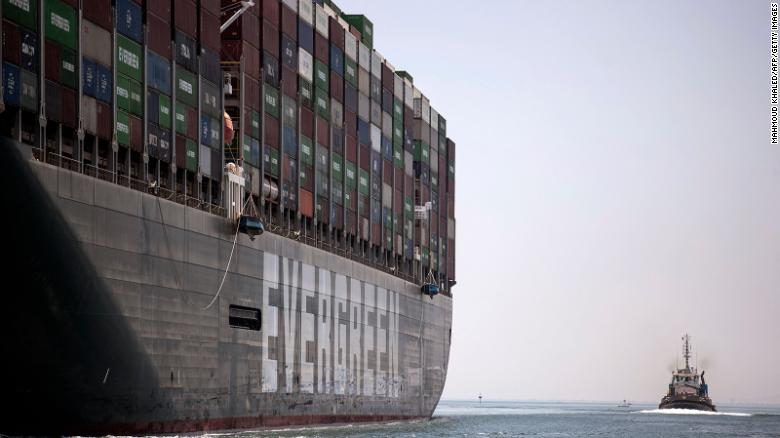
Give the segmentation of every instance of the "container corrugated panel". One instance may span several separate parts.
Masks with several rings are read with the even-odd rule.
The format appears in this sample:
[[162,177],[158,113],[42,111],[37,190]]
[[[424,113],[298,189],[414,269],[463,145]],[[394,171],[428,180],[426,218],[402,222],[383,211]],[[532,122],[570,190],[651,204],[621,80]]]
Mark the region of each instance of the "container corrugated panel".
[[280,4],[279,0],[263,0],[261,9],[258,10],[262,12],[262,18],[278,27],[280,20]]
[[209,49],[217,51],[220,49],[221,39],[219,30],[221,23],[218,15],[213,14],[204,10],[200,10],[200,41],[202,46]]
[[262,29],[262,38],[261,45],[263,49],[267,51],[273,55],[278,57],[279,53],[279,43],[280,35],[277,27],[267,21],[263,20],[261,25]]
[[314,8],[311,0],[298,0],[298,13],[301,19],[310,25],[314,24]]
[[147,14],[146,39],[149,49],[153,51],[157,54],[167,59],[171,59],[171,40],[170,36],[171,32],[170,23],[151,14]]
[[299,46],[308,52],[313,54],[314,50],[314,32],[312,27],[303,20],[299,18],[298,23],[298,42]]
[[282,34],[281,43],[281,57],[282,65],[294,70],[298,70],[298,53],[297,42],[292,38]]
[[97,136],[102,139],[107,140],[111,139],[113,129],[112,116],[112,111],[110,106],[101,102],[97,102],[96,105],[97,127]]
[[199,153],[198,155],[200,172],[207,176],[212,176],[211,167],[211,150],[208,146],[200,145],[199,148]]
[[45,68],[45,78],[58,83],[60,79],[60,67],[61,63],[60,52],[60,46],[48,40],[45,43],[45,53],[46,57]]
[[25,1],[19,1],[3,0],[3,17],[13,22],[23,26],[29,29],[37,30],[38,26],[37,17],[37,6],[38,2],[33,0]]
[[329,34],[329,38],[330,42],[341,50],[345,50],[345,30],[337,20],[330,16],[328,19]]
[[39,52],[38,48],[39,40],[37,33],[22,29],[21,32],[20,65],[22,68],[31,72],[37,72],[39,64]]
[[117,71],[139,82],[143,80],[143,53],[141,45],[121,35],[117,35],[116,39],[117,51],[116,59],[117,67]]
[[143,33],[142,14],[140,5],[130,0],[116,0],[116,31],[140,43],[143,43]]
[[207,48],[202,49],[200,59],[200,75],[207,80],[213,83],[222,83],[222,76],[220,64],[220,57],[218,51],[214,51]]
[[273,87],[278,88],[279,86],[279,61],[277,57],[267,51],[263,50],[263,78],[265,82]]
[[73,128],[77,127],[77,100],[75,91],[62,86],[61,90],[62,100],[62,123]]
[[292,39],[297,40],[298,16],[293,10],[286,6],[281,7],[281,29],[282,33]]
[[149,86],[158,90],[165,94],[171,94],[171,65],[169,61],[163,57],[147,50],[147,76],[148,86]]
[[4,20],[2,23],[2,34],[3,56],[3,60],[18,65],[20,64],[21,54],[21,33],[19,27],[16,25]]
[[[221,34],[221,40],[244,40],[256,47],[260,47],[260,20],[257,15],[250,13],[245,13]],[[221,14],[222,23],[231,17],[234,11],[229,11]]]
[[55,122],[62,122],[62,100],[61,89],[59,85],[51,81],[45,81],[46,116],[48,120]]
[[179,65],[192,72],[198,72],[197,46],[197,41],[181,31],[175,31],[175,60]]
[[44,0],[44,22],[46,37],[74,50],[78,48],[77,13],[74,8],[63,3],[58,0]]
[[198,25],[197,14],[198,9],[193,1],[189,0],[173,0],[174,5],[173,12],[175,28],[189,35],[194,38],[198,37],[197,29]]
[[193,107],[196,107],[198,103],[198,86],[197,77],[193,74],[181,68],[176,68],[176,95],[177,99],[186,104]]

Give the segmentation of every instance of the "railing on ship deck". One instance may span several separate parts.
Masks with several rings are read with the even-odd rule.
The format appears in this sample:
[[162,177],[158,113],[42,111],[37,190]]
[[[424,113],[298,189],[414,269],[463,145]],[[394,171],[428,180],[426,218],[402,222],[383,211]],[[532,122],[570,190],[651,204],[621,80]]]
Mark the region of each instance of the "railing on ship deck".
[[[216,215],[226,217],[226,212],[225,208],[169,189],[165,187],[152,187],[145,181],[133,178],[124,173],[117,173],[110,170],[83,163],[77,160],[52,152],[46,152],[46,163],[123,186],[183,205],[201,210]],[[349,248],[345,248],[331,244],[329,240],[317,239],[312,236],[300,234],[298,230],[274,223],[272,219],[265,230],[276,234],[336,254],[413,283],[419,283],[418,279],[400,270],[376,261],[373,257],[358,253]],[[32,147],[32,154],[38,161],[42,161],[43,151],[39,148]],[[443,295],[452,296],[450,291],[441,290]]]

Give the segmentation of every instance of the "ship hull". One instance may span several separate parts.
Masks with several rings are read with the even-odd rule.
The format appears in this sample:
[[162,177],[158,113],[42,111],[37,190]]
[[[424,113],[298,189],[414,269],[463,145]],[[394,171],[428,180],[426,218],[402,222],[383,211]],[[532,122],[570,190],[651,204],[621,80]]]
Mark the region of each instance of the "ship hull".
[[697,400],[691,399],[672,399],[668,400],[664,399],[659,405],[659,409],[681,409],[705,411],[715,412],[716,408],[710,401],[701,399]]
[[[114,184],[35,161],[27,147],[5,145],[0,152],[0,178],[6,235],[3,243],[10,260],[1,267],[8,280],[1,312],[2,354],[8,384],[4,382],[0,434],[143,434],[404,420],[431,417],[443,389],[449,354],[452,302],[449,297],[424,298],[416,285],[353,261],[267,232],[254,241],[239,236],[222,290],[218,289],[232,250],[235,227],[228,220]],[[229,325],[231,305],[261,310],[261,330],[247,330]]]

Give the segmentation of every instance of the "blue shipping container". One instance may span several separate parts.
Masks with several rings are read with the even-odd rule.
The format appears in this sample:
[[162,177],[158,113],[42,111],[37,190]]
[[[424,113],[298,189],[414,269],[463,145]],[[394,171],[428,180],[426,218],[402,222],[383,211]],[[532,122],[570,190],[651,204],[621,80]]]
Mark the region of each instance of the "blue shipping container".
[[343,77],[344,63],[344,55],[342,50],[335,46],[336,45],[331,44],[330,51],[330,64],[331,70],[337,73],[338,75]]
[[204,78],[213,83],[218,84],[222,84],[220,58],[219,53],[218,53],[206,48],[202,48],[200,59],[200,73]]
[[359,118],[358,118],[357,122],[358,128],[358,140],[360,144],[366,146],[370,146],[371,142],[370,127],[368,123]]
[[113,90],[112,74],[110,69],[99,64],[95,64],[96,74],[97,72],[96,91],[96,97],[103,102],[110,103],[112,102]]
[[210,121],[208,115],[201,114],[201,120],[200,127],[201,125],[200,131],[201,139],[201,143],[205,145],[210,145]]
[[84,58],[82,64],[83,89],[83,93],[88,96],[97,97],[97,77],[96,64],[88,59]]
[[147,51],[147,77],[148,85],[158,90],[167,95],[171,95],[171,66],[168,60],[148,50]]
[[141,7],[137,4],[129,0],[116,0],[116,11],[117,15],[116,20],[116,27],[117,31],[142,44],[143,40]]
[[392,141],[388,138],[382,135],[381,140],[381,146],[383,153],[384,158],[389,161],[393,161],[393,146]]
[[4,102],[8,105],[19,106],[20,104],[21,87],[20,80],[20,72],[19,67],[7,63],[3,63],[3,86]]
[[39,55],[38,50],[38,38],[37,34],[26,30],[21,30],[21,67],[29,71],[38,74],[38,59]]
[[298,45],[308,53],[313,54],[314,52],[314,35],[312,26],[307,24],[306,22],[299,18],[298,21]]
[[260,163],[260,154],[259,141],[255,139],[251,139],[251,159],[253,163]]

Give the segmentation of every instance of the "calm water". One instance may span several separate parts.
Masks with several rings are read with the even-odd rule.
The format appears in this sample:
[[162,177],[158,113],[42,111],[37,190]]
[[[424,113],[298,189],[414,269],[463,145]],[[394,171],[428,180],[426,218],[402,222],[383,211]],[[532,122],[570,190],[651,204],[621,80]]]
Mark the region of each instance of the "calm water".
[[442,401],[431,421],[377,425],[363,425],[256,432],[245,432],[218,436],[241,438],[266,437],[293,437],[297,438],[336,437],[471,437],[654,437],[780,437],[780,408],[723,407],[719,413],[694,413],[662,411],[655,410],[653,406],[636,405],[629,408],[619,408],[615,405],[582,403],[485,402],[481,404],[472,402]]

